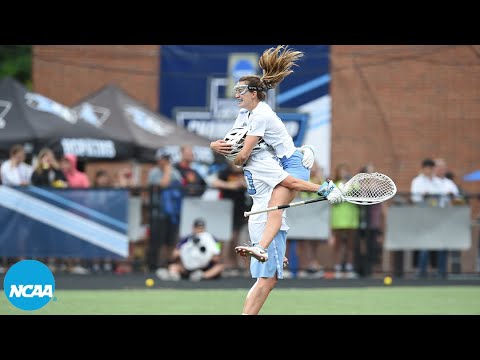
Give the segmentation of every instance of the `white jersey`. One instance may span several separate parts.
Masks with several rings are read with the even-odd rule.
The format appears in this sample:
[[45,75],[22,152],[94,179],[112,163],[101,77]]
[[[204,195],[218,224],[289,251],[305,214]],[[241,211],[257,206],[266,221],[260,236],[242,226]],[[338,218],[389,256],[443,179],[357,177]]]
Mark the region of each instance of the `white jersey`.
[[412,180],[410,192],[412,201],[416,203],[424,201],[424,195],[438,195],[438,206],[443,207],[450,205],[450,195],[457,197],[459,196],[459,192],[458,188],[453,181],[447,178],[441,178],[436,176],[428,177],[423,174],[420,174]]
[[17,186],[23,183],[30,183],[31,176],[33,171],[33,167],[23,162],[19,164],[15,167],[12,167],[11,160],[5,160],[0,167],[0,179],[3,185],[13,186]]
[[292,138],[288,132],[285,125],[282,121],[266,102],[261,101],[251,113],[248,110],[242,109],[239,113],[233,127],[248,127],[250,131],[246,134],[262,137],[267,144],[272,147],[278,158],[289,158],[297,150]]
[[[253,198],[253,203],[251,211],[261,210],[267,208],[274,187],[290,175],[281,167],[276,157],[267,151],[262,151],[249,159],[243,168],[244,175],[247,185],[247,193]],[[266,223],[267,219],[267,212],[249,216],[249,223]],[[286,210],[284,210],[282,216],[282,221],[281,230],[288,230],[289,228],[286,223]]]

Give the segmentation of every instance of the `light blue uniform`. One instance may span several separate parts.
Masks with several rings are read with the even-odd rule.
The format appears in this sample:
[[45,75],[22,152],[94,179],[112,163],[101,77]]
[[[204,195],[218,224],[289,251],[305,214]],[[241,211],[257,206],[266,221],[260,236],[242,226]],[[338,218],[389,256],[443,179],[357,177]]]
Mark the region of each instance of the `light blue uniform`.
[[[262,152],[252,155],[243,168],[245,178],[247,185],[247,191],[253,200],[251,211],[261,210],[267,207],[274,187],[289,175],[280,165],[278,159],[266,150]],[[250,269],[252,278],[267,277],[274,277],[276,273],[279,279],[283,279],[283,262],[286,252],[286,248],[287,232],[289,228],[286,223],[286,212],[283,211],[281,228],[267,249],[268,255],[268,261],[260,262],[251,256]],[[251,242],[256,245],[261,239],[267,220],[267,212],[249,216],[248,228]]]
[[282,121],[266,102],[262,101],[250,112],[244,109],[240,110],[233,127],[247,127],[249,130],[247,134],[261,137],[279,159],[282,167],[291,175],[302,180],[308,181],[310,177],[310,170],[305,167],[302,163],[303,155],[297,148],[293,142],[293,140]]
[[[293,140],[282,121],[266,102],[262,101],[250,112],[244,109],[240,111],[234,124],[234,128],[241,127],[249,129],[247,135],[260,136],[268,146],[268,150],[264,149],[252,154],[244,166],[244,173],[247,184],[247,191],[253,200],[252,211],[267,208],[273,189],[284,179],[289,175],[307,181],[310,177],[310,170],[302,164],[303,155],[294,144]],[[283,261],[286,251],[286,242],[288,227],[286,223],[286,211],[282,212],[282,225],[279,232],[268,247],[268,261],[263,263],[252,257],[250,269],[253,278],[266,277],[274,277],[276,272],[279,279],[283,279]],[[249,231],[251,242],[256,245],[261,239],[267,220],[267,213],[249,216]]]

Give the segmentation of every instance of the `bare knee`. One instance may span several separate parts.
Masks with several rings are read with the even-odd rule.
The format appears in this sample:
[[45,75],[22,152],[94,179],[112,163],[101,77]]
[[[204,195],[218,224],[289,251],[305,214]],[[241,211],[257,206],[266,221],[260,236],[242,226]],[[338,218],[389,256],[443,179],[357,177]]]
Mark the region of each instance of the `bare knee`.
[[261,278],[258,284],[258,286],[265,290],[269,292],[275,287],[278,281],[277,277],[276,276],[272,278]]
[[291,201],[291,199],[295,197],[296,191],[292,190],[289,189],[283,186],[276,186],[273,191],[271,195],[269,203],[269,207],[274,206],[283,205]]

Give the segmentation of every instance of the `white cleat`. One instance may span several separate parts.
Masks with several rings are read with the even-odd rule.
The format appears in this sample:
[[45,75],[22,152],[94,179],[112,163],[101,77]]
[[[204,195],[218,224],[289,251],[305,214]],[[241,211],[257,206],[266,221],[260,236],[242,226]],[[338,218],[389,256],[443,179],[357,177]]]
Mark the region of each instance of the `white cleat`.
[[256,259],[261,262],[266,262],[268,259],[268,255],[267,251],[257,246],[238,246],[234,249],[238,254],[245,257],[248,256],[254,257]]

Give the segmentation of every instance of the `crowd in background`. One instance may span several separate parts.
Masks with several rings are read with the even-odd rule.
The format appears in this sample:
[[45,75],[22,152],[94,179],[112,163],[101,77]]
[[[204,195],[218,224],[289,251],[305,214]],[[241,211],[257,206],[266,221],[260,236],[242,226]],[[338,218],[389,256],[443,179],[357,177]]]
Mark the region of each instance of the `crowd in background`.
[[[208,267],[204,267],[195,273],[194,279],[215,278],[222,274],[228,275],[248,274],[248,260],[237,255],[234,250],[235,246],[247,241],[247,218],[242,214],[251,208],[251,199],[246,192],[246,185],[242,170],[221,156],[215,155],[214,162],[209,165],[195,163],[191,146],[181,146],[181,160],[173,164],[169,155],[161,151],[157,153],[156,163],[149,170],[146,185],[160,188],[158,200],[162,207],[162,214],[151,223],[157,229],[150,229],[150,234],[158,234],[148,239],[148,245],[144,255],[144,271],[154,271],[171,280],[179,279],[186,272],[179,264],[179,248],[187,240],[178,238],[182,200],[185,196],[207,199],[231,199],[233,203],[233,225],[231,239],[219,242],[219,253],[215,255],[213,276],[208,275]],[[298,239],[288,239],[296,243],[295,253],[286,256],[298,256],[298,277],[324,277],[325,269],[321,263],[319,253],[326,244],[332,248],[333,272],[335,278],[355,278],[359,276],[370,276],[381,263],[383,234],[385,225],[386,203],[364,206],[345,202],[332,205],[330,220],[331,236],[327,239],[310,240]],[[134,178],[131,167],[127,166],[120,169],[113,175],[104,169],[97,169],[92,179],[79,169],[76,156],[64,153],[58,160],[51,148],[43,148],[28,163],[23,145],[13,145],[10,151],[10,157],[1,164],[0,183],[9,186],[33,186],[60,188],[101,188],[108,187],[134,188],[142,185]],[[466,201],[448,169],[445,160],[440,158],[423,160],[420,174],[411,181],[411,202],[443,207]],[[135,270],[127,261],[113,261],[106,259],[90,260],[78,258],[61,259],[50,258],[44,259],[53,271],[64,271],[76,274],[86,274],[102,272],[127,273]],[[448,250],[434,251],[421,250],[416,252],[417,277],[426,277],[429,267],[437,268],[437,276],[445,277],[447,273]],[[341,163],[334,170],[332,179],[338,187],[348,181],[354,174],[348,163]],[[315,163],[311,173],[311,182],[322,183],[325,179],[323,169]],[[368,163],[357,172],[375,172],[374,164]],[[3,258],[0,268],[4,273],[8,259]],[[305,199],[314,195],[302,192],[301,198]]]

